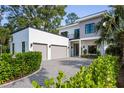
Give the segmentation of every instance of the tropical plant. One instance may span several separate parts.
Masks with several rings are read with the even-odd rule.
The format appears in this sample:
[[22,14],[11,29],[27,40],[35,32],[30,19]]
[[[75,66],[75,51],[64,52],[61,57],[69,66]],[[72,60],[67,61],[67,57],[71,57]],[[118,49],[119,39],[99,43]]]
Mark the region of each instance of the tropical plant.
[[102,20],[98,23],[96,27],[97,29],[97,31],[101,31],[100,36],[101,34],[101,38],[96,41],[97,44],[103,44],[104,47],[104,43],[107,42],[108,44],[112,44],[122,47],[122,43],[120,33],[121,35],[124,31],[124,6],[116,5],[114,6],[109,6],[112,7],[112,10],[108,12],[105,12],[105,13],[102,18]]
[[1,26],[0,29],[0,43],[2,46],[2,52],[4,53],[8,52],[9,48],[9,40],[11,36],[10,34],[11,32],[9,29]]

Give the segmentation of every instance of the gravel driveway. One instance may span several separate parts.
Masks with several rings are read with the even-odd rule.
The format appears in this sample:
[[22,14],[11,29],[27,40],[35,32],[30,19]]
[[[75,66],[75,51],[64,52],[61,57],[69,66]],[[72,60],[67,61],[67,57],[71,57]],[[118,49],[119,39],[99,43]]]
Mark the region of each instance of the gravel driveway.
[[88,66],[91,62],[92,60],[91,59],[79,58],[67,58],[65,59],[60,59],[45,61],[42,62],[42,69],[37,73],[33,75],[22,79],[17,81],[1,87],[4,88],[2,87],[7,88],[32,88],[32,83],[31,85],[32,80],[35,80],[38,81],[42,86],[45,78],[46,79],[52,77],[56,77],[58,75],[58,71],[60,71],[60,70],[65,72],[67,78],[74,75],[78,70],[79,72],[80,66],[84,65],[82,66]]

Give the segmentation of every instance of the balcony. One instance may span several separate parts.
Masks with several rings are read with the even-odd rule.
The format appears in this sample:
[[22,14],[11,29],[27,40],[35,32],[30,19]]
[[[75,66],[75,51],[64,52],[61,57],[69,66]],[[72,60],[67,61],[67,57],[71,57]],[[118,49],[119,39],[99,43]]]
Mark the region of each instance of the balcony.
[[68,37],[70,40],[75,39],[79,39],[80,37],[80,35],[78,34],[68,34]]

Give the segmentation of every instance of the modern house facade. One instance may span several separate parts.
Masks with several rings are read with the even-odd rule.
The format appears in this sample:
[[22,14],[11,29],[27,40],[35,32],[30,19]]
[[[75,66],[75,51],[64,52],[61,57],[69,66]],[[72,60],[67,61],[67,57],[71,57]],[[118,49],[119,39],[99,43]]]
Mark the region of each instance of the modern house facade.
[[43,31],[33,28],[29,27],[24,29],[23,29],[12,33],[12,38],[10,42],[10,49],[12,54],[16,53],[23,52],[34,51],[38,51],[42,52],[42,58],[43,60],[47,60],[61,58],[65,58],[69,56],[68,53],[69,49],[68,42],[69,44],[69,39],[65,37],[58,35],[57,35]]
[[[11,53],[25,52],[30,51],[38,51],[42,52],[42,56],[43,60],[47,60],[61,58],[71,57],[75,56],[79,56],[79,57],[84,54],[84,51],[88,54],[96,55],[97,51],[100,51],[101,54],[104,54],[107,47],[107,44],[102,45],[98,46],[96,45],[95,41],[100,38],[100,31],[97,32],[96,29],[96,24],[101,20],[102,16],[105,12],[105,11],[97,13],[96,13],[82,18],[77,20],[75,23],[58,28],[59,32],[59,35],[57,35],[43,31],[33,28],[29,27],[12,33],[12,38],[10,41],[10,47]],[[101,25],[103,25],[102,23]]]
[[[59,34],[69,38],[69,55],[72,56],[80,56],[84,54],[84,52],[85,50],[87,54],[90,54],[95,55],[97,52],[98,51],[102,54],[106,53],[105,52],[106,47],[107,49],[107,44],[106,44],[99,46],[96,45],[95,41],[100,38],[100,31],[96,31],[96,24],[102,19],[102,15],[106,12],[104,11],[102,12],[97,13],[87,16],[86,16],[82,18],[77,20],[75,23],[65,26],[59,28]],[[102,23],[101,25],[103,25]]]

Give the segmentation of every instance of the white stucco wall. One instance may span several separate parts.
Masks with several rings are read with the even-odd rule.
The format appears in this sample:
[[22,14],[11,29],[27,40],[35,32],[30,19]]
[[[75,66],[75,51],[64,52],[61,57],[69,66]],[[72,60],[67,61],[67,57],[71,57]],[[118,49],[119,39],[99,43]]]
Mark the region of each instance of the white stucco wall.
[[[33,51],[33,47],[31,47],[31,44],[36,43],[40,43],[47,44],[48,45],[48,59],[51,59],[51,47],[49,47],[49,46],[53,44],[54,45],[58,45],[67,46],[68,48],[69,44],[69,39],[68,38],[53,34],[38,30],[33,28],[29,28],[29,50],[32,51]],[[67,47],[67,57],[68,55],[69,50]]]
[[31,47],[31,44],[36,43],[46,44],[48,45],[48,53],[47,52],[48,56],[48,59],[51,59],[51,47],[49,47],[51,45],[58,45],[67,46],[67,58],[69,55],[68,56],[69,48],[68,50],[69,44],[69,39],[65,37],[49,33],[42,31],[32,28],[29,28],[25,29],[21,31],[17,32],[12,35],[13,37],[13,41],[10,42],[10,49],[12,54],[12,43],[16,44],[15,45],[15,53],[22,52],[22,42],[25,41],[25,48],[26,50],[24,51],[33,51],[33,47]]
[[[75,29],[79,29],[79,25],[77,24],[75,25],[64,28],[59,29],[59,34],[61,34],[61,32],[66,32],[64,31],[68,32],[68,35],[74,35],[74,31]],[[70,36],[69,37],[70,39]]]
[[85,26],[86,24],[95,23],[95,26],[101,19],[101,17],[97,17],[97,18],[90,19],[83,21],[79,23],[80,31],[80,38],[94,37],[95,35],[95,37],[98,36],[99,36],[99,32],[92,33],[86,34],[85,33]]
[[15,53],[22,52],[22,42],[25,41],[25,44],[26,48],[25,46],[25,51],[29,51],[28,43],[29,45],[28,40],[29,42],[29,29],[28,28],[23,30],[12,34],[12,41],[10,43],[10,49],[12,53],[12,43],[16,44],[15,45]]

